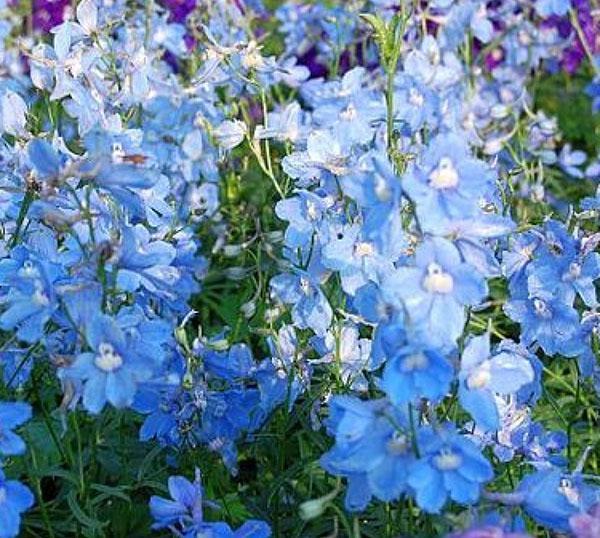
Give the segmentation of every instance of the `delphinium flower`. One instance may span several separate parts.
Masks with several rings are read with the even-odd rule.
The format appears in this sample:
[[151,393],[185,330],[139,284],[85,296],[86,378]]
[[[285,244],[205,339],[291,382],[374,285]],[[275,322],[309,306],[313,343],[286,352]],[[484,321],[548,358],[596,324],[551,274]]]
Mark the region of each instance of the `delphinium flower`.
[[483,163],[472,158],[466,144],[455,135],[441,135],[433,140],[422,156],[421,162],[409,172],[403,183],[403,188],[415,203],[419,223],[423,230],[434,233],[448,221],[472,217],[480,212],[480,200],[490,193],[493,188],[494,175]]
[[11,456],[20,455],[25,452],[25,443],[13,430],[30,419],[32,413],[30,405],[25,403],[18,403],[0,402],[0,455],[5,456]]
[[596,487],[585,482],[580,472],[571,473],[565,472],[561,469],[550,467],[535,472],[525,477],[518,486],[517,491],[522,497],[522,504],[525,510],[535,521],[558,531],[568,532],[570,527],[569,521],[572,516],[585,512],[600,501],[600,490]]
[[414,459],[414,455],[407,415],[396,409],[385,399],[363,401],[355,397],[347,396],[336,396],[329,402],[330,415],[327,421],[328,431],[335,436],[336,442],[332,449],[321,457],[320,463],[330,473],[348,478],[348,485],[345,501],[346,509],[353,511],[364,510],[373,496],[385,501],[390,501],[396,499],[407,490],[408,466]]
[[7,479],[1,468],[0,471],[0,538],[13,538],[18,537],[21,523],[22,514],[33,506],[34,502],[34,498],[29,488],[17,481]]
[[458,376],[459,382],[459,399],[462,405],[471,415],[480,428],[490,430],[497,430],[500,425],[500,417],[497,407],[495,395],[499,394],[508,395],[517,393],[521,388],[534,380],[534,371],[532,366],[526,358],[516,353],[511,353],[507,350],[492,354],[490,347],[490,336],[487,332],[483,335],[472,337],[467,343],[461,357],[461,368]]
[[189,481],[183,476],[170,476],[168,483],[171,499],[154,496],[150,499],[150,511],[155,522],[152,528],[157,529],[169,528],[183,537],[190,538],[201,536],[208,536],[216,538],[268,538],[271,534],[270,528],[265,522],[256,520],[249,520],[236,530],[232,530],[230,526],[223,522],[208,522],[204,520],[204,507],[206,506],[216,509],[218,505],[204,499],[204,492],[202,487],[200,470],[196,470],[196,476],[194,482]]
[[135,341],[113,320],[106,316],[100,315],[90,321],[86,329],[86,337],[91,350],[81,353],[65,371],[67,377],[83,382],[83,405],[90,412],[99,413],[107,402],[118,408],[130,406],[133,402],[139,384],[152,376],[152,361],[160,363],[160,358],[144,356],[137,347]]
[[522,324],[522,341],[527,345],[537,342],[548,355],[558,353],[568,356],[575,356],[582,353],[585,348],[581,333],[580,316],[573,306],[577,293],[589,307],[595,305],[597,300],[594,282],[599,276],[598,253],[582,251],[580,242],[570,235],[562,225],[555,221],[547,221],[542,233],[528,248],[522,269],[518,273],[510,271],[512,299],[505,304],[504,308],[509,317]]
[[430,427],[423,427],[418,430],[417,441],[420,456],[409,468],[408,484],[415,490],[415,497],[418,504],[425,511],[435,513],[439,512],[449,498],[463,504],[473,504],[478,500],[482,485],[492,479],[494,475],[492,467],[473,442],[460,435],[451,424],[447,423],[437,429]]
[[[33,507],[34,498],[29,488],[17,481],[8,479],[0,466],[0,538],[13,538],[19,535],[22,513]],[[3,457],[24,455],[26,448],[24,441],[13,430],[22,425],[31,418],[32,411],[30,404],[19,402],[0,402],[0,464]]]
[[433,402],[440,400],[448,393],[453,375],[453,367],[447,358],[439,351],[434,348],[429,348],[416,344],[396,342],[390,343],[385,342],[384,347],[387,357],[386,365],[381,381],[381,388],[385,391],[392,402],[397,405],[404,405],[410,402],[412,403],[424,397]]
[[487,293],[487,287],[484,279],[467,264],[461,261],[459,252],[450,241],[440,238],[432,238],[420,244],[415,254],[413,265],[399,267],[384,276],[382,289],[386,298],[398,309],[405,309],[406,315],[417,331],[427,332],[430,336],[432,344],[442,347],[451,347],[463,330],[465,321],[465,306],[474,305],[483,300]]

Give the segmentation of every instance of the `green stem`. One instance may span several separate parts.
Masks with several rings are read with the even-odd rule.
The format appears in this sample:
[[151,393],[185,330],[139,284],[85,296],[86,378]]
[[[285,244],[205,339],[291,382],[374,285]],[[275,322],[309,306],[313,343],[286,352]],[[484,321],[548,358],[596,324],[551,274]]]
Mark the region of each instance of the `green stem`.
[[17,219],[16,224],[16,228],[14,233],[9,244],[9,247],[12,248],[17,245],[23,224],[29,208],[34,200],[34,193],[32,189],[27,189],[24,196]]

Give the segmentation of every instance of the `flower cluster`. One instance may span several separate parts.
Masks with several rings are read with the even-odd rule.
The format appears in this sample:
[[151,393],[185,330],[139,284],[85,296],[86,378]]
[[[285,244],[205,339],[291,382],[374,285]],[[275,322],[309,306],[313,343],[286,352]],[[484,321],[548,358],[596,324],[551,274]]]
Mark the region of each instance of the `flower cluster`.
[[[32,2],[30,34],[20,40],[21,3],[0,4],[0,106],[0,309],[2,390],[22,392],[38,368],[53,373],[62,393],[61,413],[84,411],[95,417],[110,408],[135,411],[143,417],[138,439],[166,449],[170,466],[202,447],[216,453],[233,476],[239,472],[238,449],[257,439],[275,414],[307,413],[313,430],[324,428],[333,444],[315,444],[319,466],[339,481],[334,493],[316,500],[304,519],[317,517],[345,483],[345,510],[360,513],[378,501],[408,505],[424,518],[470,506],[458,537],[525,538],[527,521],[580,538],[592,537],[599,524],[600,489],[584,470],[588,450],[574,468],[572,434],[547,426],[535,407],[550,397],[546,384],[549,366],[563,359],[577,372],[576,399],[586,382],[600,390],[599,234],[600,158],[564,140],[556,120],[537,107],[530,80],[562,65],[570,73],[583,65],[592,72],[586,90],[598,109],[598,12],[585,0],[426,1],[363,0],[349,3],[282,1],[272,13],[260,0],[172,1],[82,0],[78,2]],[[179,537],[268,537],[270,525],[251,518],[234,530],[229,523],[205,521],[203,489],[199,470],[193,483],[179,475],[169,477],[170,500],[154,495],[149,502],[155,529],[167,529]],[[21,514],[34,504],[28,488],[0,473],[0,538],[18,536]],[[13,430],[30,418],[28,403],[0,404],[0,457],[23,455],[26,446]],[[217,322],[202,311],[221,290],[240,283],[242,300],[216,306]],[[277,25],[277,43],[264,32]],[[259,178],[258,193],[243,186]],[[261,199],[258,210],[246,201]],[[512,464],[520,470],[513,483]]]

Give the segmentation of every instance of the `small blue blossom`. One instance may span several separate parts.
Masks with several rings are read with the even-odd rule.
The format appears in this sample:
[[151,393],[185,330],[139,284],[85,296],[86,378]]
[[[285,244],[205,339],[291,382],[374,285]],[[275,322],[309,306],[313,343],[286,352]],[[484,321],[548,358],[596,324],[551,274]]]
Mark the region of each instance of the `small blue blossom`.
[[500,417],[496,402],[495,395],[506,395],[515,394],[520,389],[534,380],[534,371],[529,361],[518,353],[512,353],[507,350],[492,354],[490,347],[490,334],[487,332],[482,335],[473,337],[469,340],[462,354],[460,371],[458,376],[459,382],[459,400],[461,404],[471,415],[479,427],[485,430],[497,430],[500,425]]
[[234,531],[224,522],[208,522],[204,520],[203,509],[205,505],[214,508],[219,508],[214,502],[204,500],[204,493],[202,488],[200,471],[197,469],[194,483],[181,476],[171,476],[168,481],[169,492],[171,499],[154,496],[150,499],[150,511],[155,521],[153,528],[158,529],[168,528],[181,532],[181,536],[188,538],[195,538],[199,536],[205,536],[211,538],[267,538],[272,535],[269,527],[264,521],[250,520],[245,522],[241,527]]
[[415,330],[427,334],[431,339],[432,344],[439,347],[452,346],[463,330],[465,321],[465,306],[478,304],[487,295],[487,287],[484,279],[467,264],[461,261],[459,252],[450,241],[439,238],[432,238],[427,240],[417,248],[413,266],[399,267],[384,276],[382,289],[384,297],[397,308],[405,311],[408,323],[414,324]]
[[22,455],[26,449],[24,441],[18,435],[14,433],[14,429],[30,419],[32,413],[30,405],[25,403],[16,403],[0,402],[0,455],[7,456]]
[[493,478],[494,474],[491,465],[472,442],[455,431],[454,427],[447,423],[439,431],[427,426],[419,429],[417,439],[420,456],[409,468],[408,484],[415,490],[417,504],[424,510],[431,513],[438,513],[449,498],[461,504],[474,504],[479,499],[481,486]]
[[29,489],[18,481],[11,480],[7,480],[2,470],[0,468],[0,538],[16,538],[19,534],[22,513],[33,507],[34,499],[33,495]]
[[86,335],[91,351],[79,354],[72,365],[64,370],[64,376],[83,382],[83,405],[90,413],[98,414],[108,402],[118,408],[128,407],[132,404],[140,382],[147,380],[152,374],[152,357],[141,355],[141,350],[130,335],[125,333],[114,320],[105,315],[99,315],[88,324]]

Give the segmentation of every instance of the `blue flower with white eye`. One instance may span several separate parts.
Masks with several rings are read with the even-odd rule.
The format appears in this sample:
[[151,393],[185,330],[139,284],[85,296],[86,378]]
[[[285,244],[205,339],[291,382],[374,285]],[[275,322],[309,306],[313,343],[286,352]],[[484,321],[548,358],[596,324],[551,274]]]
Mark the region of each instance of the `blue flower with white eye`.
[[450,241],[440,238],[427,239],[417,248],[413,265],[400,267],[382,276],[382,287],[383,297],[398,309],[404,310],[408,324],[413,324],[416,331],[427,335],[434,347],[452,347],[458,337],[462,334],[465,322],[465,306],[477,305],[487,295],[487,286],[484,279],[470,266],[461,260],[459,252]]
[[19,402],[15,403],[4,402],[0,402],[0,455],[7,456],[22,455],[26,449],[25,443],[13,430],[31,418],[31,405]]
[[307,146],[306,155],[308,163],[313,166],[330,172],[337,175],[342,175],[346,170],[349,157],[349,147],[344,138],[341,130],[330,130],[320,129],[310,133],[307,138]]
[[559,353],[568,357],[574,357],[583,351],[585,346],[582,340],[579,315],[575,309],[558,298],[547,299],[540,297],[533,297],[525,299],[514,299],[507,302],[503,307],[506,314],[515,321],[521,324],[522,333],[521,338],[522,343],[528,346],[534,343],[538,343],[546,354],[550,356]]
[[22,513],[26,511],[32,507],[34,503],[34,497],[30,490],[18,481],[11,480],[7,480],[2,470],[0,468],[0,538],[16,538],[19,534]]
[[541,243],[541,239],[537,233],[530,231],[523,233],[513,235],[509,240],[509,249],[502,252],[502,270],[503,274],[508,280],[510,292],[512,296],[528,296],[527,279],[528,279],[527,268],[532,261]]
[[494,475],[492,467],[474,443],[458,433],[450,423],[446,423],[438,430],[426,425],[417,431],[417,444],[420,456],[408,469],[408,483],[415,491],[415,496],[418,506],[428,513],[439,513],[449,498],[458,503],[469,505],[476,503],[479,498],[481,486],[492,479]]
[[285,242],[288,247],[294,249],[304,247],[310,244],[313,235],[322,221],[325,211],[331,206],[332,201],[309,191],[303,190],[299,190],[295,196],[280,201],[276,204],[275,209],[276,214],[280,219],[290,222],[285,233]]
[[572,305],[576,295],[580,296],[587,306],[592,307],[597,305],[596,287],[595,282],[600,276],[600,254],[593,251],[584,256],[573,257],[569,263],[547,263],[547,259],[535,260],[528,268],[528,288],[531,295],[548,298],[557,297],[568,305]]
[[83,382],[83,406],[91,413],[96,414],[101,412],[107,402],[118,408],[128,407],[132,404],[140,383],[149,379],[152,374],[152,361],[154,357],[141,356],[134,340],[119,327],[115,320],[101,313],[91,321],[86,328],[86,339],[92,351],[80,353],[71,366],[63,369],[64,377]]
[[571,473],[565,473],[562,469],[551,467],[542,469],[525,477],[518,486],[517,491],[522,497],[522,505],[526,513],[532,517],[538,523],[556,531],[563,532],[569,532],[569,518],[574,515],[586,511],[600,500],[600,489],[586,483],[579,472]]
[[307,272],[298,272],[298,274],[292,274],[286,273],[278,275],[272,278],[270,284],[273,295],[284,303],[292,305],[292,319],[297,328],[304,329],[311,328],[318,336],[324,336],[332,320],[333,314],[330,304],[322,291],[316,278]]
[[379,272],[385,270],[390,271],[393,267],[390,261],[380,254],[375,244],[361,236],[361,226],[355,224],[341,225],[334,222],[324,226],[321,232],[324,239],[324,245],[322,249],[322,264],[329,269],[337,271],[341,278],[343,290],[353,296],[358,288],[366,284],[369,280],[376,281]]
[[402,223],[401,198],[401,184],[386,154],[377,149],[363,155],[359,160],[355,169],[340,179],[340,185],[345,195],[353,199],[360,209],[363,218],[362,227],[362,235],[365,240],[376,246],[381,255],[389,261],[396,260],[407,247],[407,242]]
[[453,376],[453,368],[449,361],[437,350],[413,344],[398,346],[395,351],[390,351],[380,386],[388,396],[391,402],[400,406],[413,402],[425,397],[434,403],[447,395]]
[[348,486],[345,503],[348,510],[353,511],[363,510],[373,495],[382,500],[387,501],[398,499],[407,489],[407,470],[414,457],[407,419],[385,399],[364,401],[351,396],[334,396],[330,402],[330,415],[327,421],[328,432],[335,437],[335,446],[321,457],[320,462],[321,466],[330,473],[348,478]]
[[476,216],[481,212],[480,200],[490,194],[494,186],[494,174],[483,162],[473,158],[465,141],[455,134],[440,134],[431,140],[418,163],[411,167],[402,182],[403,189],[416,206],[416,213],[421,227],[425,232],[440,233],[440,228],[455,220]]
[[493,355],[490,348],[490,336],[488,331],[482,335],[473,337],[469,340],[462,354],[460,371],[458,376],[459,382],[459,400],[464,409],[468,411],[474,419],[478,427],[486,431],[496,431],[500,426],[500,416],[495,397],[496,394],[505,395],[515,394],[520,388],[534,380],[534,371],[529,361],[521,355],[507,351],[501,351]]
[[438,97],[432,90],[407,74],[401,73],[395,76],[394,85],[394,118],[395,122],[402,122],[408,125],[413,133],[416,132],[425,125],[432,129],[436,124],[439,105]]
[[[50,320],[58,306],[55,294],[54,284],[63,276],[63,268],[58,264],[51,261],[45,256],[40,256],[34,251],[24,246],[17,246],[11,252],[10,257],[0,260],[0,286],[8,290],[3,298],[3,302],[7,307],[0,316],[0,327],[4,330],[11,330],[16,329],[16,334],[20,339],[30,343],[38,342],[42,337],[46,323]],[[48,242],[45,246],[52,247]]]

